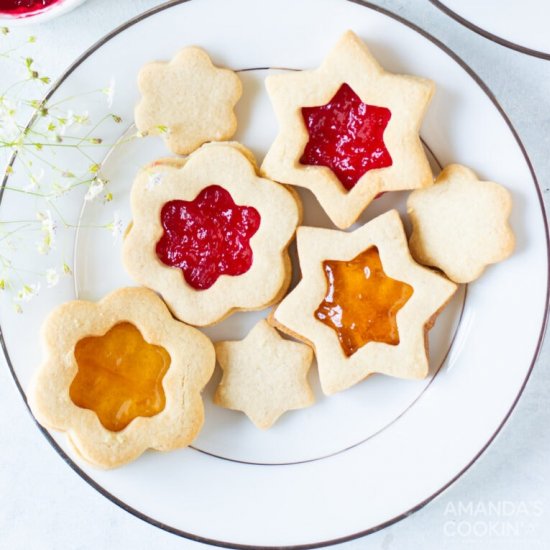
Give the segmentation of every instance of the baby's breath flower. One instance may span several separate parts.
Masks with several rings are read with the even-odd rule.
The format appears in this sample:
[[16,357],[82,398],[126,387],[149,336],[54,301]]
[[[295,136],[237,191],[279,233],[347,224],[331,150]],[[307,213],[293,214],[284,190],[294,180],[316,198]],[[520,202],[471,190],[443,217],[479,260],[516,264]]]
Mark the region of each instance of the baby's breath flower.
[[13,143],[20,137],[21,132],[16,122],[17,104],[8,98],[2,97],[0,101],[0,137],[4,142]]
[[89,113],[86,111],[81,114],[73,114],[72,117],[72,121],[74,124],[83,125],[88,125],[90,121],[89,117]]
[[107,99],[107,104],[110,109],[112,107],[115,91],[115,82],[114,78],[111,78],[108,87],[103,89],[102,92],[106,95]]
[[28,184],[24,189],[28,191],[32,191],[37,189],[38,188],[40,183],[44,176],[44,169],[40,168],[38,171],[30,175]]
[[47,288],[51,288],[57,285],[59,281],[59,275],[56,269],[54,268],[49,268],[46,272],[46,276]]
[[72,271],[68,264],[64,263],[63,264],[62,269],[64,274],[67,275],[71,275],[72,273]]
[[113,242],[116,243],[122,235],[123,223],[118,211],[115,211],[114,217],[113,221],[106,226],[111,233],[113,237]]
[[43,237],[41,242],[39,242],[37,247],[40,254],[48,254],[50,250],[55,249],[55,240],[57,225],[51,214],[51,211],[47,210],[44,212],[41,211],[37,212],[37,218],[41,223],[41,229]]
[[51,185],[51,189],[52,193],[55,198],[58,198],[65,194],[68,190],[68,186],[63,185],[57,181],[54,181]]
[[30,284],[24,284],[22,288],[17,292],[14,298],[16,302],[28,302],[39,293],[41,287],[40,283],[34,283]]
[[97,196],[101,194],[105,187],[107,181],[97,176],[91,183],[85,196],[85,201],[90,201],[94,200]]

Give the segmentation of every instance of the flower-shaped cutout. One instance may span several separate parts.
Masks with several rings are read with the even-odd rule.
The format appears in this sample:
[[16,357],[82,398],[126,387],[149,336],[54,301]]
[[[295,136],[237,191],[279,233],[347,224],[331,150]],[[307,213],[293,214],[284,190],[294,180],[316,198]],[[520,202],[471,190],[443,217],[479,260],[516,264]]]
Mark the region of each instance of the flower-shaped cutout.
[[112,431],[120,431],[138,416],[147,417],[160,413],[165,407],[165,395],[162,386],[162,380],[170,365],[170,355],[163,347],[150,344],[144,340],[140,331],[131,323],[121,322],[100,336],[89,336],[77,342],[73,352],[79,369],[69,388],[70,398],[77,406],[93,410],[105,428]]
[[154,62],[146,65],[140,70],[138,82],[142,98],[135,110],[135,120],[138,128],[142,133],[163,135],[167,145],[172,152],[179,154],[188,154],[206,142],[230,139],[236,131],[237,121],[233,110],[242,93],[242,84],[237,75],[232,71],[214,66],[206,52],[196,47],[189,47],[184,49],[169,62]]
[[215,353],[211,341],[198,330],[173,319],[165,305],[155,293],[146,288],[125,288],[114,292],[98,302],[74,301],[62,305],[52,312],[45,322],[42,333],[45,351],[45,360],[35,375],[30,396],[30,406],[37,420],[45,427],[65,431],[75,451],[88,462],[106,468],[118,466],[135,459],[147,449],[170,450],[188,445],[201,429],[204,414],[201,391],[212,375],[215,363]]
[[407,207],[412,223],[413,231],[409,242],[412,254],[422,264],[439,268],[452,280],[459,283],[468,283],[479,277],[488,265],[504,260],[512,254],[515,244],[515,238],[508,222],[512,206],[511,194],[503,187],[491,181],[480,181],[472,170],[457,164],[453,164],[446,167],[437,178],[434,186],[428,189],[415,191],[409,196]]
[[[345,229],[353,224],[364,209],[381,192],[427,187],[433,183],[433,175],[419,136],[421,122],[434,90],[433,82],[418,77],[392,74],[383,70],[367,48],[353,32],[347,31],[317,70],[270,75],[265,81],[279,124],[279,132],[262,164],[262,173],[279,182],[305,187],[311,190],[335,225]],[[310,153],[310,148],[317,149],[317,161],[313,162]],[[322,152],[314,146],[316,140],[324,143]],[[311,118],[311,113],[317,113],[317,124]]]
[[[177,162],[159,161],[141,171],[134,182],[131,195],[133,224],[124,241],[123,260],[130,275],[140,283],[159,292],[176,317],[191,324],[201,326],[213,324],[236,310],[262,309],[278,301],[290,283],[291,271],[288,248],[302,214],[297,196],[285,187],[258,176],[252,154],[236,143],[211,143],[203,146],[186,159]],[[163,254],[158,255],[158,243],[162,241],[165,231],[161,214],[166,205],[182,203],[195,203],[190,230],[196,238],[178,230],[177,234],[182,236],[180,243],[173,246],[175,262],[169,266],[164,263]],[[215,222],[211,214],[224,204],[235,204],[235,208],[220,211],[227,217],[228,226]],[[179,215],[180,228],[188,225],[190,209],[176,209],[175,217],[183,212],[183,221]],[[159,185],[149,185],[150,179],[159,176]],[[234,222],[240,229],[236,233],[231,226]],[[183,277],[181,267],[186,271],[191,266],[187,276]],[[193,273],[193,266],[201,268]]]
[[[432,271],[417,264],[410,255],[403,227],[398,212],[393,210],[378,217],[351,233],[319,228],[300,227],[297,234],[298,252],[303,278],[291,293],[287,295],[273,313],[271,319],[279,329],[314,346],[322,389],[327,395],[346,389],[375,372],[403,378],[424,378],[428,372],[427,341],[426,334],[438,314],[455,292],[456,285]],[[340,303],[340,314],[357,317],[356,321],[364,321],[363,316],[369,315],[372,323],[384,327],[377,315],[387,316],[394,306],[389,304],[401,302],[395,314],[399,342],[382,342],[371,339],[367,343],[353,341],[346,352],[333,326],[329,326],[316,316],[319,306],[325,300],[330,285],[323,265],[325,261],[352,263],[368,251],[375,247],[385,276],[379,280],[380,284],[371,286],[367,274],[353,273],[351,285],[340,285],[339,290],[348,296],[331,296]],[[357,295],[367,293],[370,299],[382,304],[380,311],[355,307]],[[411,288],[400,287],[398,293],[391,279],[405,284]],[[397,302],[378,295],[397,294]],[[376,269],[375,263],[363,263],[363,269]],[[358,334],[362,337],[361,326],[357,326]],[[337,314],[334,321],[341,324]]]
[[243,411],[258,428],[265,429],[270,428],[284,412],[309,406],[314,403],[314,396],[307,379],[308,372],[313,358],[313,350],[307,345],[284,339],[263,319],[249,333],[244,340],[219,342],[215,344],[217,359],[223,370],[223,377],[216,391],[214,399],[215,403],[226,408]]
[[157,254],[164,264],[181,268],[187,283],[195,289],[206,289],[211,287],[221,275],[241,275],[250,269],[253,261],[253,254],[250,244],[250,239],[259,228],[261,219],[258,211],[254,208],[236,205],[228,191],[219,186],[214,185],[203,189],[193,201],[173,200],[163,206],[161,216],[164,233],[156,246]]

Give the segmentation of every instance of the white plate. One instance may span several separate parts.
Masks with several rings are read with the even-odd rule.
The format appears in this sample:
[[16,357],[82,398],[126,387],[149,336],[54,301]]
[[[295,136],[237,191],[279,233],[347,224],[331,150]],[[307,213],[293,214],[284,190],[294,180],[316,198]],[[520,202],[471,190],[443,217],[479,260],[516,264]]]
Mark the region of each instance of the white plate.
[[550,34],[548,30],[548,23],[550,16],[550,6],[546,0],[530,0],[514,1],[492,0],[431,0],[433,4],[462,24],[491,40],[525,53],[546,59],[550,59]]
[[[139,67],[152,59],[166,59],[183,46],[196,43],[209,51],[216,63],[242,70],[245,94],[238,108],[240,127],[238,137],[261,159],[276,132],[276,124],[261,82],[271,67],[315,68],[345,29],[354,28],[388,70],[425,76],[435,80],[439,88],[423,127],[423,137],[440,163],[464,162],[484,177],[505,183],[515,197],[512,223],[517,236],[517,251],[511,259],[486,271],[483,277],[457,296],[431,333],[432,376],[424,381],[406,381],[377,376],[339,395],[323,399],[312,374],[318,400],[314,407],[286,414],[270,432],[256,431],[242,414],[217,408],[210,402],[215,379],[206,392],[206,425],[192,448],[166,454],[149,452],[134,463],[114,471],[97,471],[71,456],[62,434],[44,432],[69,465],[103,494],[138,517],[180,535],[215,544],[260,546],[323,545],[369,533],[410,514],[442,491],[476,460],[502,426],[523,388],[539,348],[545,322],[548,284],[548,239],[539,190],[523,147],[494,97],[461,61],[424,32],[380,9],[344,0],[285,0],[258,2],[251,0],[194,0],[161,6],[128,23],[95,46],[72,66],[53,91],[53,100],[97,88],[114,79],[117,88],[113,109],[129,121],[138,95],[135,82]],[[41,355],[36,345],[39,326],[52,306],[77,296],[94,300],[112,289],[132,283],[120,264],[120,242],[114,246],[108,233],[82,227],[77,234],[71,229],[60,232],[58,245],[74,265],[75,279],[39,295],[20,316],[3,306],[1,320],[6,356],[23,396]],[[81,213],[83,226],[107,222],[118,209],[125,223],[129,222],[128,192],[135,170],[147,160],[166,153],[160,140],[146,139],[117,148],[104,162],[116,200],[109,204],[83,203],[83,191],[60,200],[61,212]],[[214,339],[241,337],[261,314],[238,314],[208,332]],[[37,203],[20,194],[5,192],[1,211],[32,216]],[[402,207],[406,194],[387,194],[367,210],[362,222],[393,206]],[[312,197],[304,193],[307,224],[329,224]],[[81,98],[73,108],[87,109],[94,121],[105,113],[105,103]],[[17,262],[39,262],[22,248],[13,252]],[[10,185],[25,185],[16,158]],[[56,163],[69,162],[68,153],[57,152]],[[106,141],[120,137],[115,127]]]

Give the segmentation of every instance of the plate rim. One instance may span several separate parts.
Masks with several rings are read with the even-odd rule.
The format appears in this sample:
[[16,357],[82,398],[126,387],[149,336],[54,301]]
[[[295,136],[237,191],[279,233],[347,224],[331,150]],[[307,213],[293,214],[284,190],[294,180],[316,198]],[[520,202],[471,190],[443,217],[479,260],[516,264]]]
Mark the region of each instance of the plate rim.
[[443,13],[470,30],[491,41],[500,45],[527,55],[550,61],[550,52],[545,52],[527,47],[501,37],[488,31],[485,29],[476,25],[467,19],[463,17],[450,8],[439,0],[430,0],[431,3]]
[[[141,520],[167,532],[192,541],[217,547],[230,548],[238,550],[306,550],[325,547],[355,540],[383,529],[402,520],[421,509],[455,483],[478,459],[487,450],[508,420],[523,392],[539,356],[544,341],[550,313],[550,230],[540,185],[532,163],[525,147],[514,126],[492,91],[472,68],[456,53],[427,31],[394,12],[365,0],[343,0],[369,9],[391,18],[416,32],[443,51],[469,75],[491,101],[507,125],[521,151],[531,175],[541,210],[546,242],[547,280],[545,302],[545,309],[534,353],[525,377],[509,409],[491,436],[469,462],[458,473],[431,495],[408,510],[384,522],[364,530],[341,537],[319,542],[284,546],[264,546],[234,543],[201,536],[178,529],[157,520],[130,506],[109,492],[82,470],[58,444],[48,431],[39,424],[32,413],[25,393],[14,369],[0,322],[0,343],[7,365],[28,412],[41,433],[66,464],[82,479],[103,496],[122,509]],[[189,2],[192,0],[169,0],[131,18],[102,37],[73,61],[69,66],[56,80],[42,99],[42,103],[46,102],[59,88],[63,83],[84,61],[110,40],[134,25],[154,15],[171,7]],[[8,168],[12,167],[17,157],[17,152],[14,152],[6,165],[6,169],[0,187],[0,208],[9,178]],[[35,114],[28,122],[27,127],[31,126],[37,118]],[[439,0],[430,0],[436,6]]]

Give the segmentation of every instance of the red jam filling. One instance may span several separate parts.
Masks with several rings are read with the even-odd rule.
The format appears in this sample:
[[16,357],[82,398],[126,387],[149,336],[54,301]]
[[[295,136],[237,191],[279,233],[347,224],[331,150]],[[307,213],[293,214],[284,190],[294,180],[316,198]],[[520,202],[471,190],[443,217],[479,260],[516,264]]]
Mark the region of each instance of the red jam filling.
[[406,283],[390,278],[385,274],[377,248],[371,247],[349,261],[325,260],[323,266],[327,282],[326,295],[314,314],[317,319],[335,331],[347,358],[371,341],[395,345],[400,343],[396,317],[397,313],[405,304],[413,294],[413,288]]
[[348,84],[344,83],[327,105],[302,108],[302,115],[309,135],[309,139],[299,163],[305,165],[326,166],[332,170],[347,191],[351,190],[362,176],[370,170],[392,166],[392,159],[383,141],[383,134],[391,116],[390,110],[384,107],[372,106],[364,103]]
[[11,15],[18,15],[22,16],[31,14],[43,10],[51,5],[59,3],[62,0],[0,0],[0,12]]
[[161,222],[165,232],[156,245],[156,254],[164,264],[181,269],[185,280],[193,289],[202,290],[210,288],[221,275],[241,275],[249,270],[253,261],[253,253],[249,241],[259,228],[261,218],[259,212],[253,207],[236,205],[228,191],[216,184],[202,190],[193,201],[174,200],[165,204],[161,211]]

